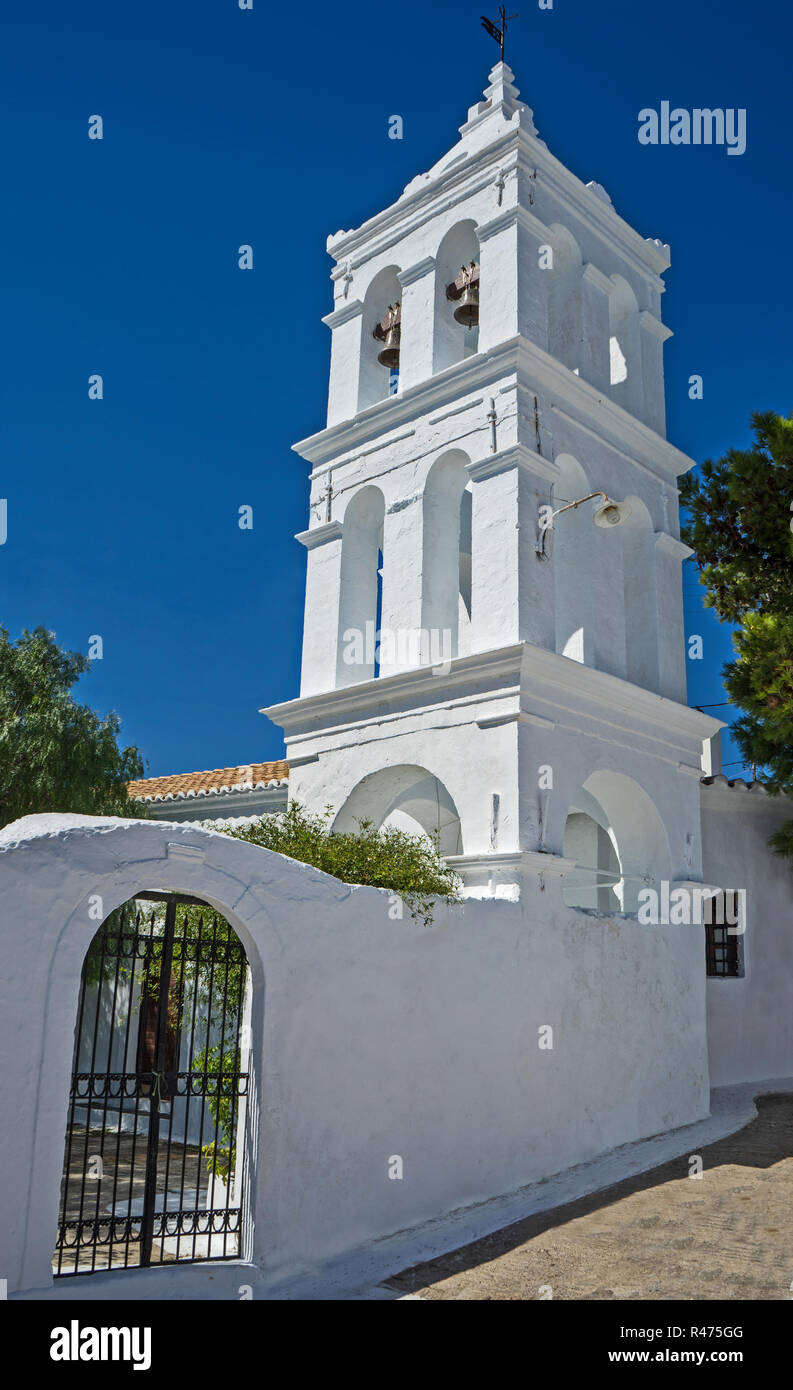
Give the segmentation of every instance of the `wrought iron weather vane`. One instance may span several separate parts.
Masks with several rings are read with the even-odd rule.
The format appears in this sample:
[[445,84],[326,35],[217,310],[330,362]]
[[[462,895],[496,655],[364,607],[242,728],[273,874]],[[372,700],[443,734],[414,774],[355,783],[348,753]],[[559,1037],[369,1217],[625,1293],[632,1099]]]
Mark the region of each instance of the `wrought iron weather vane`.
[[485,16],[481,16],[482,25],[490,35],[499,43],[501,56],[501,61],[504,62],[504,55],[505,43],[508,21],[518,17],[517,14],[506,16],[505,7],[501,5],[498,11],[501,23],[501,28]]

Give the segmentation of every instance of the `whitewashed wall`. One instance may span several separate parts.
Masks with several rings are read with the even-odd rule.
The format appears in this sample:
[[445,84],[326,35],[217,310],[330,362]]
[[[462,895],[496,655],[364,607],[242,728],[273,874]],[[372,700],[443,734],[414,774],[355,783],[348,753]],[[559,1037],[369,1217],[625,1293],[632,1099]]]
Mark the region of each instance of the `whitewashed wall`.
[[741,978],[710,978],[706,985],[711,1076],[714,1085],[793,1075],[793,871],[787,861],[772,853],[767,839],[782,822],[793,817],[793,805],[788,798],[771,798],[757,785],[750,791],[742,781],[730,786],[726,778],[718,775],[711,784],[702,786],[703,879],[726,890],[746,890],[746,929],[741,942],[743,973]]
[[[231,1297],[242,1282],[262,1293],[383,1237],[554,1173],[617,1145],[692,1121],[708,1113],[702,938],[685,928],[640,928],[635,921],[603,918],[562,907],[559,880],[527,883],[523,903],[472,902],[438,910],[432,928],[390,918],[388,893],[344,885],[309,867],[197,827],[64,816],[27,818],[0,832],[0,889],[4,906],[0,1054],[17,1062],[3,1069],[0,1205],[4,1272],[10,1288],[40,1296],[95,1297],[98,1286],[136,1296]],[[97,924],[88,918],[88,896],[100,893],[107,911],[145,887],[180,890],[205,898],[225,913],[246,946],[253,977],[254,1110],[251,1155],[253,1222],[246,1263],[113,1274],[50,1283],[81,961]],[[538,1030],[546,1024],[554,1028],[554,1049],[539,1050]],[[399,1154],[404,1164],[403,1180],[388,1179],[389,1160]]]

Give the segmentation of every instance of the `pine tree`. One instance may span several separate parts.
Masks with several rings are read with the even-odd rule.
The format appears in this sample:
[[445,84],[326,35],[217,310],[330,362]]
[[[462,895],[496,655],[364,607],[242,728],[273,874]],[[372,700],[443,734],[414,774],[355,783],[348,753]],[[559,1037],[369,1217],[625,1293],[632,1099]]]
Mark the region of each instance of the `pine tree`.
[[[733,639],[737,659],[724,668],[724,684],[730,701],[744,711],[731,730],[746,761],[763,769],[760,779],[771,794],[793,794],[793,419],[766,412],[753,414],[754,443],[749,450],[730,449],[717,463],[707,459],[697,476],[687,475],[681,483],[681,499],[691,518],[682,528],[683,539],[693,547],[706,591],[705,606],[714,608],[721,620],[739,624]],[[793,821],[789,821],[771,838],[775,849],[793,859]]]

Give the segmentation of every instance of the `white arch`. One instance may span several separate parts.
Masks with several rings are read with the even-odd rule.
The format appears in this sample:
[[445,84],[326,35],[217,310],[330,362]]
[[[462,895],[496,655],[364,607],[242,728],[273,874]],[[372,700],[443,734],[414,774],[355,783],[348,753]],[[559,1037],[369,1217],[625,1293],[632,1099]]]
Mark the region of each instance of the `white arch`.
[[459,812],[446,786],[428,769],[419,765],[401,764],[376,771],[363,778],[354,788],[335,817],[333,829],[339,831],[354,831],[360,819],[372,821],[376,826],[393,825],[400,829],[437,837],[441,853],[445,855],[461,854],[463,850]]
[[471,565],[470,542],[470,493],[467,489],[469,480],[465,467],[469,457],[460,450],[451,450],[439,457],[430,468],[425,484],[422,507],[422,629],[441,634],[441,650],[453,657],[459,653],[461,620],[464,627],[470,624],[470,581]]
[[589,776],[569,807],[563,846],[564,856],[575,858],[581,868],[563,881],[563,899],[569,906],[581,906],[633,913],[637,911],[639,893],[643,887],[658,887],[661,881],[670,877],[671,859],[668,838],[662,819],[649,794],[633,779],[624,774],[602,768]]
[[443,237],[436,254],[433,353],[433,375],[454,364],[476,350],[478,330],[467,330],[454,319],[455,304],[446,298],[446,287],[454,281],[463,266],[480,259],[479,241],[474,220],[466,220],[454,225]]
[[337,688],[372,679],[375,674],[375,646],[379,625],[379,557],[382,550],[385,506],[383,493],[374,485],[367,485],[354,494],[347,504],[343,520],[337,652]]
[[402,290],[398,277],[400,267],[390,266],[384,268],[374,276],[365,293],[363,311],[361,318],[361,343],[358,394],[358,411],[362,410],[389,396],[390,371],[376,360],[383,344],[373,337],[373,331],[384,316],[389,306],[401,302]]

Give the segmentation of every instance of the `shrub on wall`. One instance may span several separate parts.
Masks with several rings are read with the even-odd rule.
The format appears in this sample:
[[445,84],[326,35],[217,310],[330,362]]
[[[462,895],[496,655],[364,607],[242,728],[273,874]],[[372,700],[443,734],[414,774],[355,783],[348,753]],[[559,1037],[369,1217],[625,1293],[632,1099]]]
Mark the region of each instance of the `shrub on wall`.
[[404,902],[414,919],[431,925],[434,900],[440,898],[453,902],[460,902],[458,878],[442,859],[436,838],[414,835],[393,827],[375,827],[371,821],[360,819],[358,832],[335,832],[329,827],[333,811],[329,808],[321,815],[311,813],[297,802],[291,802],[286,812],[266,815],[250,825],[223,828],[224,833],[312,865],[345,882],[388,889]]

